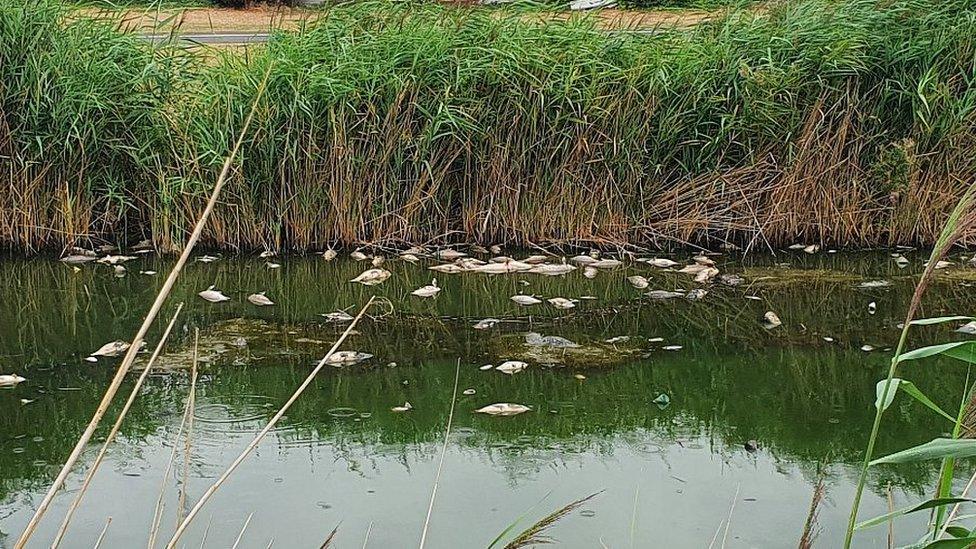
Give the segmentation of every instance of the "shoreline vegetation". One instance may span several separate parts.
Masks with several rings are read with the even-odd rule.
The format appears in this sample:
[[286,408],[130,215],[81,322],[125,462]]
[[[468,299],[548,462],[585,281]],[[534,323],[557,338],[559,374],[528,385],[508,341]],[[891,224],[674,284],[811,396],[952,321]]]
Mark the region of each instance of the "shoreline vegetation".
[[450,242],[529,244],[587,243],[591,245],[780,247],[800,240],[847,247],[934,244],[951,210],[976,176],[976,3],[970,0],[802,1],[767,4],[763,10],[737,9],[688,29],[663,29],[655,34],[602,32],[590,17],[540,22],[502,11],[419,3],[362,3],[332,7],[300,31],[276,33],[267,45],[239,51],[152,44],[105,21],[66,16],[65,8],[45,0],[0,0],[0,168],[8,187],[0,196],[0,246],[19,251],[55,250],[92,242],[133,242],[150,237],[161,251],[174,251],[192,229],[266,73],[267,90],[200,245],[208,248],[310,251],[345,245]]

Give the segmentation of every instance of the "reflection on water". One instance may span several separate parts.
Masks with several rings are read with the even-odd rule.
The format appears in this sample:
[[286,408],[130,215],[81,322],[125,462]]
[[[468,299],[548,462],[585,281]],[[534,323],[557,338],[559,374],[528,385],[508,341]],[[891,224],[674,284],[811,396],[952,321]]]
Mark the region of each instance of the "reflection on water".
[[[71,530],[72,546],[90,546],[109,516],[114,518],[107,539],[114,547],[143,544],[187,392],[191,332],[199,326],[206,366],[199,382],[189,492],[192,500],[207,487],[294,390],[343,329],[318,315],[338,310],[353,312],[373,294],[388,298],[393,309],[378,308],[344,347],[376,355],[359,366],[326,370],[209,506],[185,540],[198,543],[209,521],[211,544],[229,546],[249,513],[248,546],[307,546],[320,542],[340,522],[339,547],[358,547],[371,522],[371,547],[411,546],[419,537],[450,402],[456,360],[461,357],[460,388],[476,391],[460,397],[431,532],[431,547],[482,547],[525,510],[537,518],[573,499],[605,489],[584,514],[575,513],[552,532],[567,547],[672,546],[706,546],[734,504],[728,547],[795,547],[817,478],[825,476],[829,493],[821,517],[823,546],[835,546],[842,534],[857,461],[870,428],[874,383],[884,375],[887,357],[922,260],[902,270],[885,254],[717,258],[722,271],[743,274],[742,287],[714,286],[704,300],[648,301],[624,279],[634,273],[650,277],[652,289],[692,288],[691,278],[636,264],[587,279],[577,271],[565,277],[438,275],[441,295],[428,301],[408,295],[432,278],[425,266],[388,260],[393,278],[372,289],[347,283],[367,266],[360,263],[296,257],[271,270],[255,258],[190,264],[173,295],[189,304],[176,336],[133,409]],[[72,269],[54,260],[0,260],[0,373],[20,372],[29,381],[0,393],[0,532],[17,535],[88,419],[117,364],[113,358],[90,364],[82,358],[109,340],[130,338],[164,277],[137,274],[141,269],[166,273],[169,259],[140,258],[121,279],[101,265]],[[883,512],[889,483],[897,504],[917,499],[934,483],[934,464],[878,468],[865,513]],[[886,452],[929,439],[943,428],[937,418],[907,400],[897,400],[878,450]],[[976,271],[960,268],[946,271],[923,302],[925,316],[971,311],[976,300],[968,286]],[[935,361],[905,374],[946,408],[953,407],[967,373],[956,365]],[[508,297],[519,292],[545,297],[596,296],[567,312],[545,305],[520,309]],[[523,343],[528,330],[567,338],[583,346],[579,350],[542,352]],[[531,405],[533,412],[505,419],[469,413],[495,401]],[[34,540],[48,540],[81,478],[77,473]],[[529,369],[512,377],[478,367],[512,358],[527,360]],[[194,295],[212,284],[233,298],[231,303],[207,304]],[[953,338],[950,325],[917,333],[913,345]],[[265,290],[277,306],[261,309],[245,303],[246,295]],[[784,326],[766,331],[759,321],[766,310],[776,310]],[[912,539],[922,517],[898,523],[902,541]],[[489,316],[505,320],[490,331],[472,330],[473,321]],[[884,546],[884,527],[859,537],[866,546]],[[166,521],[175,522],[176,490],[171,488]],[[414,410],[398,414],[389,410],[407,400]],[[860,288],[871,280],[890,280],[891,286]],[[665,408],[652,402],[663,393],[671,399]],[[758,453],[743,449],[748,440],[760,442]]]

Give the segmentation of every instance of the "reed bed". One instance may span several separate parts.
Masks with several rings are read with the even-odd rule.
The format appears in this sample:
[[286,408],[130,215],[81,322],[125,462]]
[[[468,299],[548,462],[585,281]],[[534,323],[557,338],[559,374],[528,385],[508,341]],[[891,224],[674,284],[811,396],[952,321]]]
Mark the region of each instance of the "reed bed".
[[230,52],[150,45],[100,22],[70,19],[45,0],[0,0],[0,165],[10,189],[0,196],[0,245],[18,249],[56,248],[87,240],[123,241],[151,236],[162,249],[177,249],[204,206],[207,192],[265,73],[270,76],[253,128],[201,243],[214,248],[314,250],[336,245],[440,240],[518,243],[590,242],[595,244],[776,246],[800,240],[854,246],[933,243],[953,206],[976,173],[976,39],[976,4],[970,0],[802,1],[770,4],[761,10],[736,9],[691,29],[645,34],[601,31],[589,17],[539,23],[502,11],[422,4],[369,2],[333,7],[299,32],[277,34],[266,47]]

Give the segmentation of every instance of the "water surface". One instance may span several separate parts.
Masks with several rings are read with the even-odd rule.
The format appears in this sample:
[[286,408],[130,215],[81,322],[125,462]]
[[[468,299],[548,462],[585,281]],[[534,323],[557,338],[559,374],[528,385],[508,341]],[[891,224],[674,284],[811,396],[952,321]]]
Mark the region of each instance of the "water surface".
[[[437,274],[443,292],[429,301],[408,294],[431,280],[427,265],[390,260],[391,280],[371,288],[347,282],[369,265],[346,259],[290,258],[271,270],[256,256],[190,264],[149,340],[152,346],[179,300],[188,305],[156,373],[152,374],[73,523],[65,547],[90,547],[110,516],[106,546],[143,545],[188,392],[192,333],[199,328],[204,362],[199,382],[187,493],[191,503],[204,491],[292,393],[343,329],[318,315],[341,309],[354,314],[373,294],[386,298],[343,347],[376,355],[362,365],[326,369],[208,506],[184,539],[197,547],[209,523],[208,546],[230,546],[252,513],[241,547],[317,547],[337,524],[337,547],[361,547],[368,529],[370,547],[414,547],[419,539],[438,461],[458,362],[460,389],[475,389],[475,395],[459,395],[427,547],[483,547],[524,512],[528,523],[575,499],[602,492],[550,530],[563,547],[702,547],[724,539],[726,547],[796,547],[818,478],[824,480],[828,494],[820,514],[820,547],[836,547],[842,539],[859,459],[873,419],[874,384],[882,377],[923,258],[909,251],[910,267],[898,268],[888,253],[716,257],[720,270],[743,275],[742,286],[712,285],[704,300],[652,301],[626,283],[625,276],[643,273],[656,289],[696,288],[690,277],[635,264],[587,279],[578,271],[565,276]],[[51,259],[5,258],[0,268],[0,373],[18,372],[29,381],[0,393],[0,531],[11,545],[90,417],[117,364],[117,358],[88,363],[83,358],[109,340],[131,338],[165,276],[139,274],[140,269],[165,273],[172,260],[147,256],[130,263],[123,278],[101,264],[72,268]],[[885,512],[888,486],[898,506],[922,499],[934,484],[936,464],[918,464],[873,471],[863,516]],[[935,437],[948,428],[937,416],[900,396],[887,416],[878,453],[888,453]],[[975,270],[961,264],[943,272],[922,303],[925,317],[973,311]],[[904,374],[947,410],[957,407],[967,371],[959,363],[932,361],[910,366]],[[76,471],[34,538],[34,547],[46,546],[82,478]],[[543,352],[523,344],[527,331],[566,337],[584,346],[583,354]],[[585,299],[572,311],[557,311],[546,304],[521,309],[508,299],[516,293]],[[514,417],[472,415],[474,409],[495,402],[525,403],[534,411]],[[923,329],[912,338],[912,346],[961,337],[946,326]],[[168,480],[163,532],[171,532],[176,520],[178,481]],[[478,367],[524,357],[531,367],[513,377]],[[896,540],[914,542],[925,516],[897,522]],[[860,533],[858,546],[885,547],[885,527]],[[233,300],[209,305],[194,294],[214,284]],[[277,306],[257,309],[245,297],[264,290]],[[776,311],[785,324],[769,331],[759,321],[766,310]],[[474,321],[491,316],[505,321],[490,331],[473,330]],[[389,410],[407,400],[414,408],[406,414]],[[666,407],[653,403],[663,393],[671,400]],[[878,279],[891,283],[882,287],[861,287]],[[753,439],[761,447],[753,453],[744,446]]]

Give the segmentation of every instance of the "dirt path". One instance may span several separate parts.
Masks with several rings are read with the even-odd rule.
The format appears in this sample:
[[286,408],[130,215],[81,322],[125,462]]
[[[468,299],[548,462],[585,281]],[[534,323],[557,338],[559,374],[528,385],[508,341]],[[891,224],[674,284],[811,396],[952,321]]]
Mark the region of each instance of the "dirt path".
[[[306,9],[257,7],[245,10],[214,8],[191,8],[182,10],[168,9],[157,12],[150,10],[103,10],[87,8],[79,11],[83,14],[117,22],[126,30],[151,34],[168,33],[175,25],[184,33],[264,33],[277,29],[295,30],[304,23],[315,19],[320,12]],[[660,10],[652,11],[644,10],[603,9],[595,13],[602,27],[608,30],[636,30],[666,27],[684,27],[694,25],[713,16],[712,12],[691,10],[674,11]],[[526,18],[542,20],[551,19],[567,19],[579,15],[574,12],[540,12],[526,14]]]

